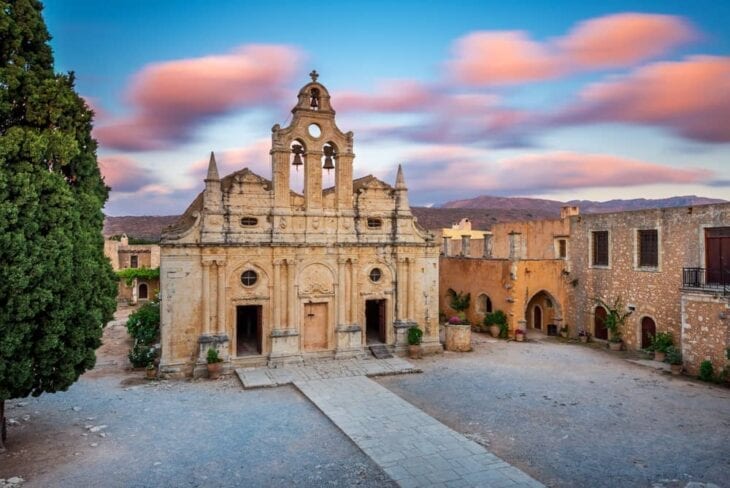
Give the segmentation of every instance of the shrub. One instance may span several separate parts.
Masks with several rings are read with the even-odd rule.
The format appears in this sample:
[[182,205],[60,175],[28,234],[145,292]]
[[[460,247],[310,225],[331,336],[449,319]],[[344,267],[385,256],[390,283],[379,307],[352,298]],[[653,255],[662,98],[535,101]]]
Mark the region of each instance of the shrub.
[[413,326],[408,328],[408,337],[407,337],[409,345],[420,345],[422,340],[423,333],[424,332],[417,327]]
[[699,373],[699,379],[706,381],[713,381],[714,377],[714,370],[712,362],[709,360],[705,360],[700,364]]
[[447,291],[448,295],[450,298],[450,306],[454,311],[463,313],[469,308],[471,296],[470,293],[457,292],[450,288]]
[[148,345],[136,342],[134,347],[129,351],[128,357],[133,366],[137,368],[140,367],[146,367],[154,362],[157,352],[155,348]]
[[129,334],[138,342],[145,344],[151,344],[156,340],[159,334],[160,316],[160,312],[159,303],[151,302],[147,302],[136,311],[130,315],[126,324]]
[[462,324],[462,320],[460,317],[456,316],[452,316],[449,320],[448,323],[452,325],[458,325]]
[[212,347],[208,349],[207,356],[207,363],[209,364],[213,364],[217,363],[222,362],[222,358],[220,358],[217,348]]
[[673,346],[673,338],[671,332],[660,332],[655,335],[652,339],[650,349],[656,352],[667,352],[669,347]]
[[506,324],[507,322],[507,317],[505,313],[501,310],[497,310],[486,314],[484,320],[484,325],[488,326]]
[[682,355],[680,349],[672,345],[666,348],[666,358],[667,362],[671,365],[682,365]]

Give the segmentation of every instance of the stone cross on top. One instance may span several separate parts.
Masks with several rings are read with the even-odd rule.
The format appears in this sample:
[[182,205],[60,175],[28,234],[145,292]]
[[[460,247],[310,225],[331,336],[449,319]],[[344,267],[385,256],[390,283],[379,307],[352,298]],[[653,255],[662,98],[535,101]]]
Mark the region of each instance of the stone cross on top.
[[311,78],[313,82],[317,82],[319,75],[316,70],[312,70],[312,71],[309,75]]

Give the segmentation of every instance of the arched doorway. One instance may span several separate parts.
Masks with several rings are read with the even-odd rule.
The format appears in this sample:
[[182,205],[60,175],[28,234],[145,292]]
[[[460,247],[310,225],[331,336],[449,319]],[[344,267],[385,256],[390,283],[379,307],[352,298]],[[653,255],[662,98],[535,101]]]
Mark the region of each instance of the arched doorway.
[[645,349],[651,346],[652,341],[656,334],[656,323],[652,318],[648,317],[643,317],[641,323],[641,348]]
[[139,285],[138,290],[138,296],[139,300],[148,299],[148,285],[144,283],[143,283]]
[[539,305],[535,305],[533,309],[533,327],[537,329],[542,330],[542,310],[540,306]]
[[605,323],[607,316],[607,312],[605,308],[601,306],[597,306],[594,311],[594,332],[593,334],[596,339],[608,340],[608,330]]

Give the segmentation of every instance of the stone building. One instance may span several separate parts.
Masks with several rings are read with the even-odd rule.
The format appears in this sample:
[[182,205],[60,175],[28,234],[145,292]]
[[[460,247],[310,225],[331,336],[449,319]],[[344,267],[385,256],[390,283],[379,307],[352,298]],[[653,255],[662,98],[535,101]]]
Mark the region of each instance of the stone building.
[[[250,365],[296,363],[312,357],[343,358],[364,355],[368,343],[381,343],[391,350],[405,350],[405,330],[415,324],[424,330],[424,351],[435,352],[442,348],[438,340],[438,246],[432,235],[420,228],[411,213],[404,176],[399,167],[394,187],[372,176],[353,179],[353,132],[342,133],[335,123],[335,113],[327,90],[312,72],[312,81],[300,90],[289,127],[273,126],[271,141],[271,181],[244,169],[220,179],[212,153],[204,189],[175,224],[163,233],[161,244],[161,371],[168,374],[197,374],[203,370],[207,349],[217,347],[228,368]],[[303,170],[304,188],[300,194],[291,188],[292,174]],[[323,188],[323,171],[334,172],[334,187]]]
[[[148,268],[152,269],[160,267],[160,247],[155,244],[130,244],[126,233],[118,239],[105,239],[104,251],[111,263],[114,271],[132,268]],[[124,280],[119,280],[117,300],[133,304],[154,298],[160,287],[159,279],[139,279],[135,278],[131,284],[127,284]]]
[[467,256],[442,255],[440,266],[440,308],[448,311],[447,289],[472,293],[472,305],[466,316],[474,323],[481,322],[486,312],[499,309],[508,314],[511,332],[518,328],[556,334],[564,326],[572,337],[584,330],[597,341],[608,341],[609,335],[603,323],[607,310],[596,302],[596,297],[610,304],[619,298],[625,311],[631,312],[621,333],[625,347],[634,350],[648,347],[652,336],[659,332],[670,332],[682,349],[687,370],[694,374],[703,360],[711,360],[717,371],[726,368],[730,343],[730,203],[697,206],[581,215],[576,208],[564,207],[561,219],[497,224],[488,232],[480,253],[472,248]]

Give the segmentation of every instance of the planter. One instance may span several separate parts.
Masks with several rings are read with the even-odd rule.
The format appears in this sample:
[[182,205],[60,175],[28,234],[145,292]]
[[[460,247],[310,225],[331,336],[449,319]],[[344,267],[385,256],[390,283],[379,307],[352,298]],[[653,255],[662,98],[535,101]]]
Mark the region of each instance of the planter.
[[565,332],[561,331],[560,334],[561,337],[564,338],[568,338],[568,332]]
[[588,336],[579,336],[579,339],[581,343],[587,343],[588,341]]
[[414,359],[422,359],[422,349],[421,345],[409,345],[408,348],[409,358]]
[[622,347],[622,343],[620,342],[609,342],[609,349],[612,351],[620,351]]
[[219,378],[221,373],[222,367],[222,362],[219,362],[215,363],[209,363],[207,364],[208,376],[209,379],[214,380]]
[[515,340],[518,342],[523,342],[525,339],[525,334],[516,334],[515,336]]
[[656,351],[654,353],[654,359],[655,361],[664,362],[664,361],[666,357],[666,352]]
[[672,364],[671,366],[670,364],[671,374],[674,375],[680,375],[682,370],[682,365],[680,364]]
[[471,351],[471,326],[468,324],[447,324],[445,327],[445,349],[449,351],[462,352]]
[[157,373],[156,369],[152,368],[153,369],[146,369],[146,378],[149,379],[155,379],[157,375]]
[[497,325],[493,325],[489,326],[489,331],[493,338],[499,338],[500,332],[500,327]]

